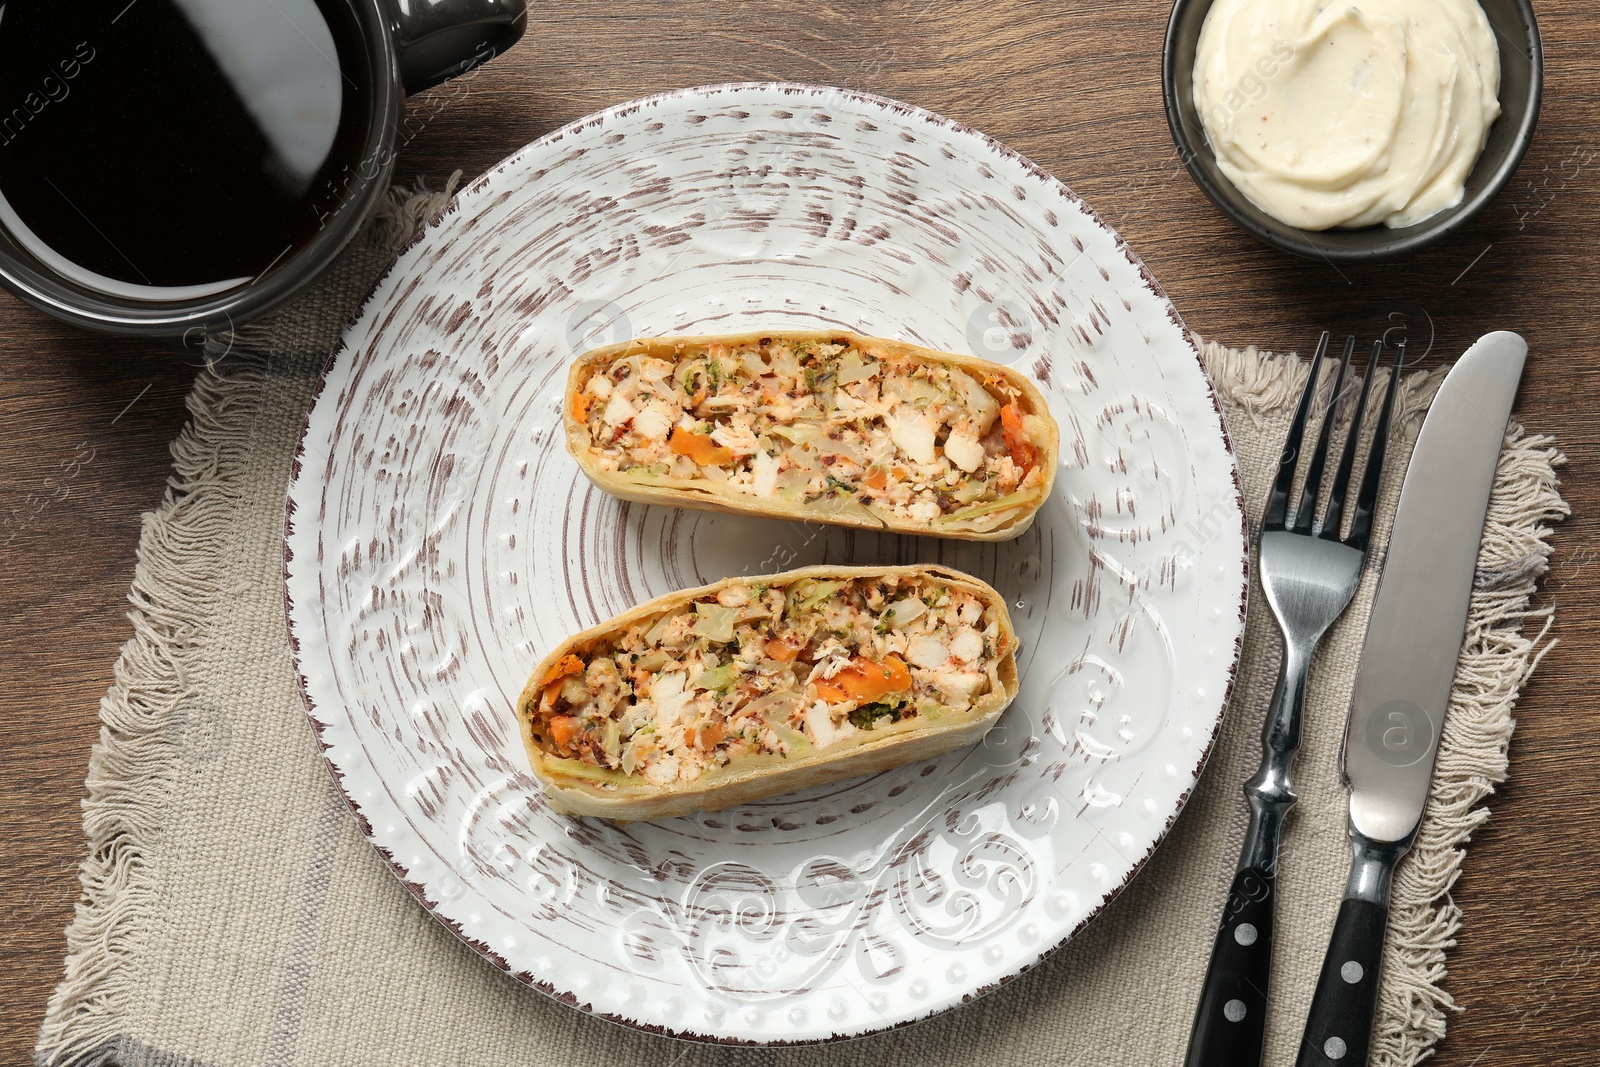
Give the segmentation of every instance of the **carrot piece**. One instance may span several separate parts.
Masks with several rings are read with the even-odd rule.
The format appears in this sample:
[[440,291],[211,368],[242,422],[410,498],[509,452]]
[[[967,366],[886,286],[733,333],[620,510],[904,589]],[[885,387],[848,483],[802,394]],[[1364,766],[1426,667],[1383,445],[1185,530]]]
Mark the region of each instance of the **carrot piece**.
[[828,703],[833,704],[842,703],[850,699],[850,695],[841,685],[836,684],[837,674],[835,680],[819,679],[814,683],[818,695]]
[[828,703],[841,703],[848,699],[868,704],[890,694],[903,692],[911,688],[912,680],[908,666],[896,656],[889,655],[880,664],[859,657],[848,667],[834,675],[832,679],[820,679],[815,683],[818,694]]
[[699,465],[714,466],[722,466],[731,463],[734,458],[732,451],[713,442],[709,436],[688,431],[681,427],[674,429],[669,439],[669,447],[672,453],[689,457]]
[[895,466],[892,470],[893,475],[897,481],[905,481],[909,476],[909,472],[904,466]]
[[767,657],[776,661],[785,663],[794,661],[798,656],[800,649],[782,638],[771,638],[766,642],[765,649]]
[[880,696],[911,689],[912,679],[908,666],[896,656],[888,655],[881,664],[874,667],[868,674],[880,680],[874,683],[878,688],[876,695]]
[[592,405],[595,398],[586,393],[579,393],[574,397],[572,406],[574,418],[579,422],[586,422]]
[[867,474],[863,480],[863,484],[867,487],[876,490],[882,490],[886,487],[887,481],[887,476],[886,472],[879,468],[874,468]]
[[582,733],[579,720],[572,716],[558,715],[551,718],[549,724],[550,735],[557,745],[563,748],[569,747],[572,741]]
[[1037,464],[1037,451],[1028,439],[1022,420],[1022,414],[1014,404],[1006,404],[1001,409],[1002,436],[1007,449],[1012,459],[1025,473]]
[[541,688],[549,687],[553,682],[584,671],[585,665],[577,655],[569,653],[563,657],[547,671],[541,683]]
[[710,723],[697,728],[692,727],[686,730],[685,737],[690,746],[703,750],[710,750],[724,739],[724,729],[719,723]]

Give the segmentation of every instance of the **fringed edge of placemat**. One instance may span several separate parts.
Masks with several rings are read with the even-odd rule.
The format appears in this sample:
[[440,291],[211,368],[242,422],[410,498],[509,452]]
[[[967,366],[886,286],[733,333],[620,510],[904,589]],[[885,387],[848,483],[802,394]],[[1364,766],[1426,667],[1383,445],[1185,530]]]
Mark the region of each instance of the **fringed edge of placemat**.
[[130,993],[122,962],[134,949],[140,918],[150,910],[153,891],[146,872],[145,855],[160,832],[160,816],[173,776],[181,766],[182,731],[190,689],[179,658],[201,638],[191,621],[218,591],[214,577],[185,566],[189,546],[208,547],[233,518],[234,503],[216,473],[221,449],[236,442],[223,441],[222,415],[245,392],[208,369],[200,373],[186,403],[191,417],[171,449],[174,465],[161,506],[144,514],[128,616],[135,635],[125,643],[115,667],[113,684],[100,702],[101,733],[90,755],[83,812],[88,853],[80,868],[81,895],[68,931],[65,976],[50,999],[35,1049],[41,1063],[58,1064],[72,1054],[120,1037],[119,1005]]
[[[1447,975],[1446,956],[1462,926],[1462,912],[1449,895],[1458,877],[1472,833],[1491,817],[1483,802],[1507,776],[1516,696],[1552,646],[1553,606],[1532,607],[1538,582],[1548,569],[1553,524],[1571,513],[1560,493],[1557,469],[1567,461],[1550,436],[1529,434],[1516,422],[1508,428],[1496,473],[1454,691],[1440,741],[1435,772],[1419,837],[1395,874],[1371,1059],[1374,1067],[1412,1067],[1431,1055],[1446,1033],[1448,1012],[1460,1009],[1441,984]],[[1254,349],[1235,350],[1197,338],[1208,370],[1221,393],[1248,414],[1291,404],[1304,386],[1306,363],[1293,355],[1278,357]],[[1447,369],[1441,367],[1402,378],[1395,416],[1400,432],[1415,435]]]
[[[200,638],[192,622],[213,598],[227,595],[214,574],[196,572],[190,546],[209,546],[234,518],[233,492],[219,475],[227,454],[250,447],[247,438],[224,430],[223,413],[249,395],[263,374],[251,351],[297,316],[298,301],[218,341],[186,401],[191,418],[171,447],[173,467],[161,505],[143,515],[128,617],[135,634],[122,647],[110,687],[100,702],[101,733],[90,755],[83,812],[88,853],[80,867],[81,895],[66,933],[67,953],[63,977],[49,1001],[35,1047],[36,1062],[55,1066],[79,1058],[98,1063],[127,1039],[119,1011],[130,991],[123,964],[153,896],[144,858],[161,828],[161,810],[180,759],[192,691],[184,675],[180,657]],[[350,251],[330,268],[323,284],[350,284],[362,256],[393,255],[446,206],[462,175],[455,173],[442,191],[392,189]],[[327,351],[343,324],[313,315],[292,344]]]

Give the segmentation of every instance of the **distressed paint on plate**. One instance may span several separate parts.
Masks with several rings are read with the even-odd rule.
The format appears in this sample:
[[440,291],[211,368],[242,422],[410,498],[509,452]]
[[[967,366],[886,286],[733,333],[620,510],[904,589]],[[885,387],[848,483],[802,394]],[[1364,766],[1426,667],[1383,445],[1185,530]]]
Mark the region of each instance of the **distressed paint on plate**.
[[[580,1009],[655,1032],[721,1042],[806,1043],[900,1027],[974,998],[1030,968],[1101,910],[1148,859],[1188,797],[1219,728],[1242,637],[1247,558],[1238,476],[1218,404],[1178,313],[1122,241],[1059,182],[993,139],[912,106],[842,89],[759,83],[684,90],[619,106],[556,131],[511,156],[458,196],[398,259],[346,333],[307,421],[286,506],[285,576],[290,635],[302,691],[325,756],[369,839],[425,907],[500,968]],[[548,811],[519,741],[512,705],[535,661],[560,638],[668,590],[809,564],[935,561],[980,576],[1007,595],[1021,641],[1022,693],[983,743],[945,758],[713,814],[625,827]],[[567,362],[586,348],[632,336],[740,332],[763,328],[844,329],[1003,360],[1035,377],[1063,431],[1057,489],[1032,529],[1014,543],[963,544],[622,503],[591,488],[563,447],[559,411]]]

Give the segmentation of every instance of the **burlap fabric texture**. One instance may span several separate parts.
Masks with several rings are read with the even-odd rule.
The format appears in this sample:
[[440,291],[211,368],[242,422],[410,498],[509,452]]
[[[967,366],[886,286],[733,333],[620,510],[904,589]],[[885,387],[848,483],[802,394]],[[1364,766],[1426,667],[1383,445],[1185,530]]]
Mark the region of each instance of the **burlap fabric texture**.
[[[131,598],[133,631],[100,710],[104,729],[89,761],[81,903],[69,932],[66,970],[37,1042],[38,1063],[135,1067],[472,1064],[830,1067],[853,1065],[1170,1065],[1181,1061],[1204,968],[1245,821],[1240,785],[1254,767],[1261,720],[1273,686],[1280,646],[1256,586],[1234,700],[1207,771],[1170,837],[1127,891],[1081,935],[1034,970],[980,1001],[907,1030],[822,1048],[746,1049],[680,1044],[585,1016],[505,977],[427,915],[362,838],[320,758],[290,671],[281,588],[282,507],[291,458],[306,406],[337,333],[399,244],[443,203],[442,195],[395,195],[376,224],[312,293],[221,347],[189,397],[192,420],[173,447],[174,469],[166,498],[145,519]],[[1467,636],[1424,828],[1395,882],[1393,923],[1385,954],[1374,1064],[1415,1065],[1443,1035],[1451,1001],[1439,984],[1462,917],[1448,898],[1469,833],[1488,816],[1480,802],[1505,775],[1517,690],[1537,662],[1550,614],[1528,606],[1548,557],[1549,524],[1562,515],[1553,442],[1512,427],[1499,466]],[[1376,568],[1327,639],[1313,668],[1297,780],[1302,798],[1285,838],[1267,1063],[1291,1064],[1348,863],[1344,798],[1335,759]],[[1249,504],[1259,510],[1306,370],[1301,360],[1205,344],[1205,356],[1232,430]],[[1375,544],[1382,545],[1404,463],[1438,374],[1405,378]]]

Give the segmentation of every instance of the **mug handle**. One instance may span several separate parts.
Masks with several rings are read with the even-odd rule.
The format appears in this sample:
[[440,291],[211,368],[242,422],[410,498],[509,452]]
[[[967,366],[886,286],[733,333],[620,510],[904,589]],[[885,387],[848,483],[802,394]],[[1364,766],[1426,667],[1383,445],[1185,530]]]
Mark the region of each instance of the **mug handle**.
[[471,70],[509,49],[522,37],[526,26],[526,0],[392,0],[391,9],[394,14],[394,36],[403,88],[410,96]]

